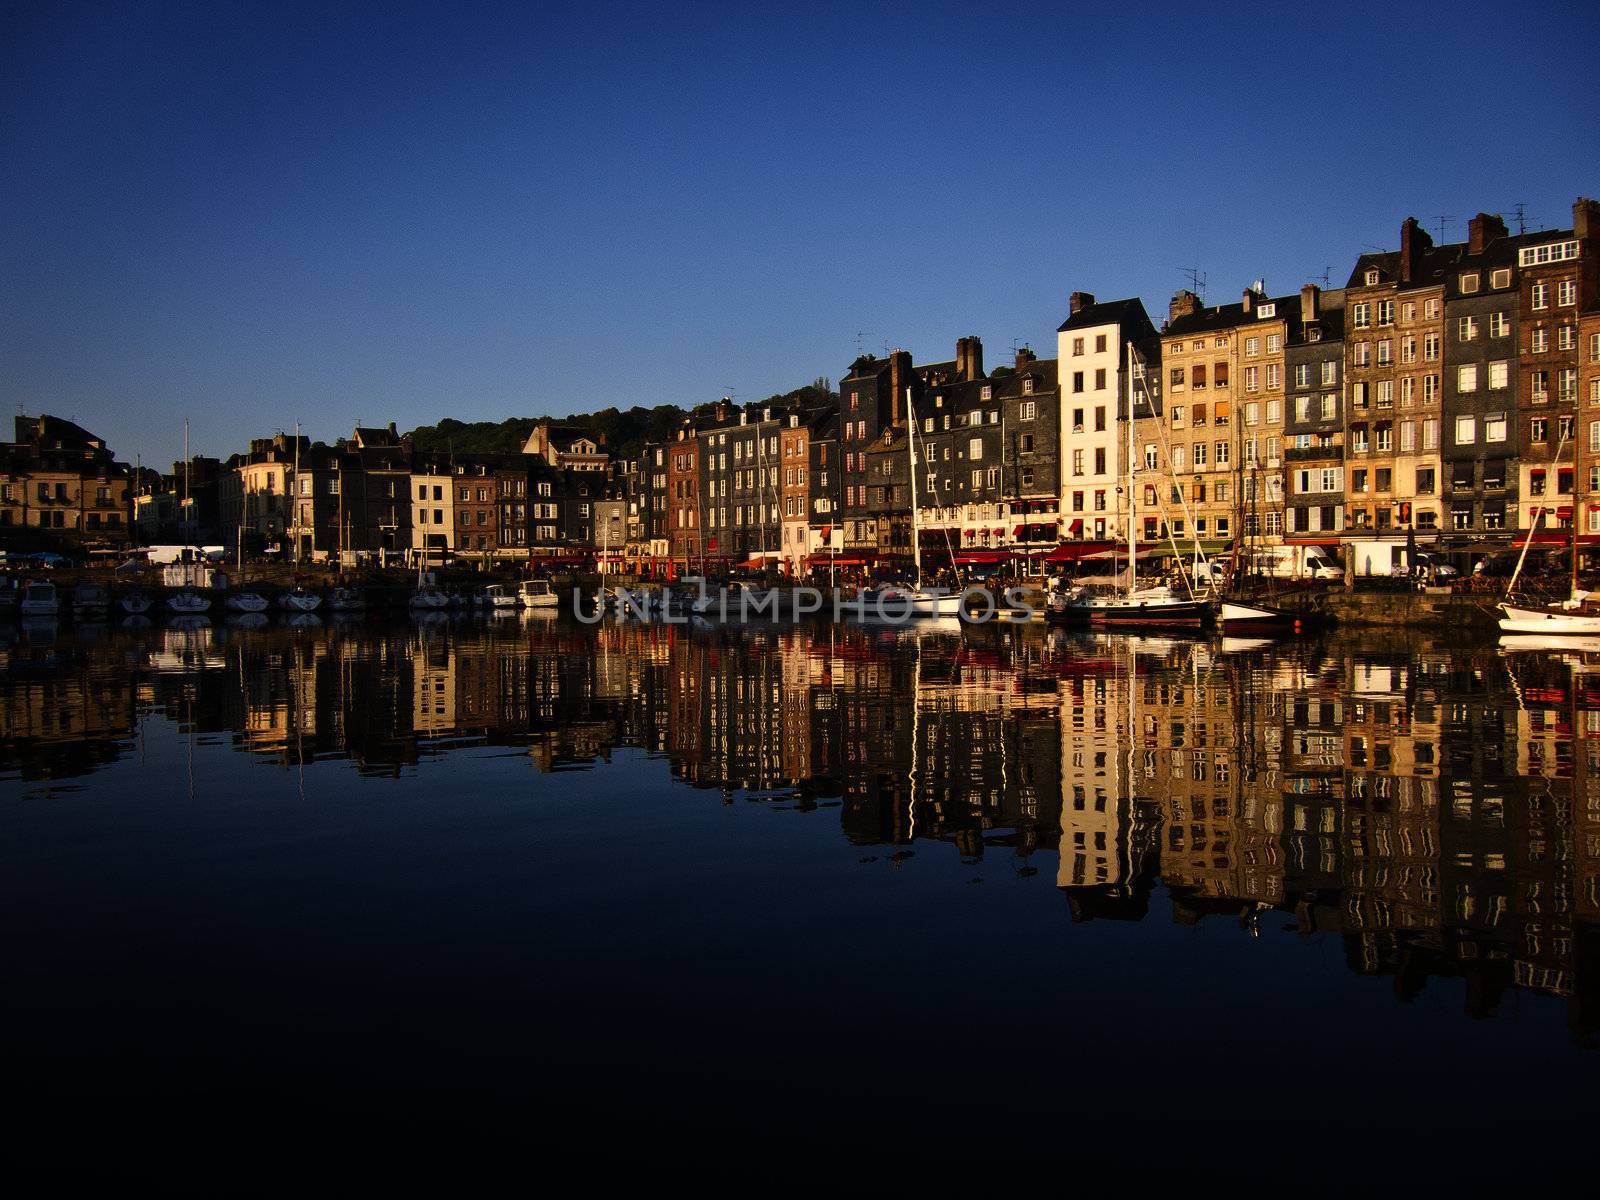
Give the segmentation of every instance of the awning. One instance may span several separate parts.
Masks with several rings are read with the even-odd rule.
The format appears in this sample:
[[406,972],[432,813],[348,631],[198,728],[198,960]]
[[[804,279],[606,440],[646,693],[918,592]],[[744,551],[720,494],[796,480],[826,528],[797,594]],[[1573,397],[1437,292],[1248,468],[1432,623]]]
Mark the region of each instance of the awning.
[[1293,538],[1283,538],[1285,545],[1326,547],[1331,546],[1337,546],[1341,544],[1341,539],[1335,535],[1325,537]]
[[1083,519],[1074,519],[1069,523],[1068,530],[1071,534],[1076,535],[1082,531],[1083,527]]
[[1534,547],[1547,546],[1563,546],[1571,542],[1570,531],[1564,530],[1549,530],[1539,529],[1519,533],[1511,544],[1513,548],[1520,549],[1526,544]]
[[1076,542],[1060,544],[1048,553],[1042,556],[1042,561],[1049,563],[1060,563],[1077,561],[1098,554],[1109,552],[1114,549],[1114,544],[1106,542]]
[[1569,506],[1556,507],[1555,513],[1558,520],[1570,520],[1573,515],[1573,508]]
[[978,550],[957,552],[954,560],[957,565],[992,565],[1009,561],[1012,556],[1009,551],[1001,550]]

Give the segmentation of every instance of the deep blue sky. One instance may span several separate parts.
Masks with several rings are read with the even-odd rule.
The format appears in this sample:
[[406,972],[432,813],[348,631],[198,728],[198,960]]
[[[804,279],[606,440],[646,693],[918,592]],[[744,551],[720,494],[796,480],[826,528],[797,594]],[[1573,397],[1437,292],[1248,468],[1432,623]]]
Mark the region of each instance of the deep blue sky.
[[1455,238],[1472,212],[1526,203],[1530,223],[1565,226],[1575,196],[1600,191],[1598,49],[1589,5],[1211,5],[865,6],[463,6],[396,2],[332,14],[332,6],[8,4],[0,15],[0,372],[7,409],[75,416],[129,458],[171,462],[189,414],[196,452],[226,454],[282,427],[330,439],[363,422],[470,419],[769,394],[841,372],[858,348],[907,347],[921,360],[950,357],[958,335],[980,334],[992,366],[1020,339],[1049,357],[1070,290],[1142,295],[1158,320],[1186,265],[1206,270],[1212,302],[1231,300],[1255,276],[1286,292],[1330,269],[1338,285],[1362,248],[1394,246],[1402,217],[1450,214]]

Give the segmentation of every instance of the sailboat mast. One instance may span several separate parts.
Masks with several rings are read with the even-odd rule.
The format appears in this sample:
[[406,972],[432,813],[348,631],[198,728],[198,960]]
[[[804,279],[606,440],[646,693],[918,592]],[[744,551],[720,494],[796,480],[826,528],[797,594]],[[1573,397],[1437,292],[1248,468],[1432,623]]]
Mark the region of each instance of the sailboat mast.
[[1131,595],[1136,585],[1137,539],[1136,512],[1134,419],[1135,406],[1134,389],[1134,346],[1130,337],[1126,343],[1127,406],[1126,411],[1127,432],[1128,490],[1128,590]]

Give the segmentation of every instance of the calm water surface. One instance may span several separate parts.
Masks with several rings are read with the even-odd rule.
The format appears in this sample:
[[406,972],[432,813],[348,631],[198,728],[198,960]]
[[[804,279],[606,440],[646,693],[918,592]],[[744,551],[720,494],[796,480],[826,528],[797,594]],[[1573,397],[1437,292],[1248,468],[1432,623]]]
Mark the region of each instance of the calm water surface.
[[0,709],[0,835],[7,1089],[31,1114],[13,1133],[75,1147],[109,1176],[275,1139],[349,1150],[358,1130],[407,1145],[465,1136],[593,1161],[634,1153],[696,1171],[745,1151],[767,1163],[828,1160],[842,1152],[895,1171],[963,1166],[1071,1182],[1159,1175],[1316,1181],[1555,1179],[1583,1166],[1594,1124],[1600,989],[1600,680],[1582,654],[1435,647],[1351,636],[1274,645],[1084,636],[1046,629],[700,629],[467,619],[428,625],[371,621],[292,628],[7,627]]

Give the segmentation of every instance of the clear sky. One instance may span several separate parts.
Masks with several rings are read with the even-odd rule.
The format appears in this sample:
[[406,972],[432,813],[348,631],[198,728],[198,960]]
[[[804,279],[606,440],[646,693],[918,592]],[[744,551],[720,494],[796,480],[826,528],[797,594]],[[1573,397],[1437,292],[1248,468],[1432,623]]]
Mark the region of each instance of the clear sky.
[[905,346],[921,361],[952,357],[957,336],[981,335],[989,366],[1008,360],[1015,340],[1051,357],[1070,290],[1143,297],[1158,321],[1189,265],[1206,272],[1211,302],[1233,301],[1253,277],[1284,293],[1329,271],[1338,286],[1363,248],[1392,248],[1408,213],[1459,239],[1472,212],[1525,206],[1530,227],[1568,225],[1574,197],[1600,192],[1600,44],[1591,3],[1313,4],[774,5],[158,4],[13,3],[0,7],[0,379],[6,408],[70,416],[106,437],[122,457],[170,463],[191,417],[195,452],[225,455],[283,427],[330,439],[364,423],[476,419],[769,394],[841,372],[858,351]]

